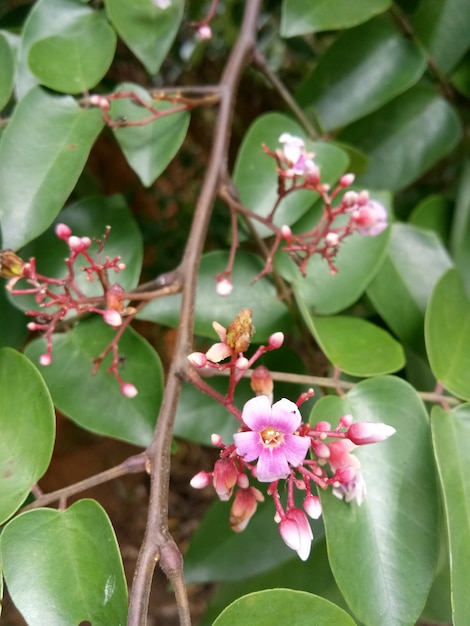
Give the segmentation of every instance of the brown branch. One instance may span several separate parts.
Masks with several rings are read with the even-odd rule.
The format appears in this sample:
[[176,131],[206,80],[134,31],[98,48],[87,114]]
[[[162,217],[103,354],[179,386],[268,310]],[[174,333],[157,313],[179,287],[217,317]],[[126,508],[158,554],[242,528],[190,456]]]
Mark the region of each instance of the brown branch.
[[246,3],[240,35],[225,66],[220,85],[220,102],[210,160],[197,205],[180,272],[183,287],[179,329],[174,357],[170,370],[153,442],[147,451],[151,480],[150,500],[146,530],[136,568],[130,599],[128,626],[146,626],[150,591],[155,564],[159,562],[175,592],[181,626],[190,626],[191,621],[188,600],[183,578],[182,557],[168,530],[168,499],[172,433],[175,414],[181,391],[182,377],[187,366],[187,356],[191,350],[198,269],[211,214],[221,180],[227,176],[227,156],[234,103],[240,76],[248,58],[254,49],[256,33],[256,24],[262,0],[252,0]]

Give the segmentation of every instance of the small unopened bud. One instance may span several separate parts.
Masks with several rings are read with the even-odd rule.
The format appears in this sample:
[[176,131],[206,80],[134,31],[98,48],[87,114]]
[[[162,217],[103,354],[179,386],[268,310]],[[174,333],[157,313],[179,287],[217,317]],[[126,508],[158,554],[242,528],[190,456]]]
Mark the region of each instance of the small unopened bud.
[[358,196],[357,192],[351,191],[349,191],[344,194],[342,201],[342,204],[347,208],[351,208],[355,206],[356,206],[358,200]]
[[68,238],[67,242],[70,249],[71,250],[75,252],[79,252],[83,251],[83,244],[81,238],[73,235],[72,235]]
[[235,365],[237,369],[243,371],[247,370],[249,366],[249,362],[247,358],[243,357],[239,357],[236,361]]
[[383,423],[365,422],[361,423],[355,423],[350,425],[346,434],[349,440],[358,445],[363,445],[382,441],[393,435],[397,431],[393,427]]
[[106,308],[109,310],[113,310],[117,312],[121,313],[123,309],[123,301],[124,289],[119,283],[115,283],[109,287],[106,292]]
[[292,237],[292,232],[291,228],[287,225],[284,224],[280,229],[281,235],[289,244]]
[[353,420],[353,416],[349,414],[346,414],[340,418],[340,425],[344,427],[348,427],[352,424]]
[[72,234],[72,230],[66,225],[62,223],[60,223],[56,225],[55,230],[57,237],[65,241],[67,241]]
[[100,109],[104,111],[108,111],[110,108],[110,103],[108,99],[104,97],[101,97],[98,105]]
[[321,516],[322,510],[321,504],[320,500],[318,496],[308,495],[304,500],[303,505],[304,509],[309,516],[313,519],[317,519]]
[[272,397],[273,391],[273,380],[271,376],[270,371],[264,366],[260,365],[255,368],[251,376],[251,387],[257,396],[260,395],[264,395],[268,397]]
[[368,203],[370,198],[369,193],[367,190],[363,190],[358,194],[358,198],[357,202],[360,206],[364,205]]
[[86,236],[82,237],[81,238],[82,250],[85,250],[87,249],[91,246],[91,242],[92,243],[90,238]]
[[122,325],[122,318],[119,312],[112,309],[108,309],[103,312],[103,320],[109,325],[113,327],[118,327]]
[[123,383],[121,387],[121,393],[125,396],[129,398],[134,398],[138,393],[138,391],[136,387],[131,383]]
[[284,335],[281,331],[274,333],[269,337],[268,344],[271,348],[276,349],[280,348],[283,344],[284,340]]
[[102,96],[101,96],[98,94],[91,94],[89,100],[90,104],[94,106],[99,106],[100,101]]
[[209,25],[201,25],[198,29],[198,34],[201,40],[210,40],[212,37],[212,33],[211,29]]
[[237,485],[241,488],[245,489],[249,487],[249,480],[246,474],[239,474],[237,480]]
[[222,447],[223,445],[223,441],[221,435],[216,433],[213,433],[211,436],[211,440],[212,444],[216,447]]
[[37,323],[35,322],[29,322],[27,325],[27,329],[31,331],[34,331],[39,330],[39,327]]
[[355,179],[355,175],[351,173],[346,173],[348,174],[345,174],[341,177],[339,182],[342,187],[346,187],[351,186]]
[[332,247],[336,247],[337,246],[339,242],[339,238],[338,234],[333,232],[329,232],[325,237],[325,242],[328,246]]
[[315,454],[319,459],[328,459],[330,456],[330,451],[329,446],[324,443],[323,441],[319,440],[313,440],[312,443],[312,447]]
[[39,358],[39,363],[44,366],[49,366],[52,362],[52,357],[50,353],[44,353],[46,354],[42,354]]
[[227,296],[231,294],[233,290],[233,285],[231,281],[227,279],[223,279],[217,282],[216,291],[218,295],[223,296]]
[[207,359],[205,354],[200,352],[195,352],[188,355],[188,360],[193,366],[197,368],[201,368],[205,366],[207,362]]
[[201,471],[193,477],[190,481],[190,486],[196,489],[201,489],[207,487],[211,482],[211,475],[205,471]]

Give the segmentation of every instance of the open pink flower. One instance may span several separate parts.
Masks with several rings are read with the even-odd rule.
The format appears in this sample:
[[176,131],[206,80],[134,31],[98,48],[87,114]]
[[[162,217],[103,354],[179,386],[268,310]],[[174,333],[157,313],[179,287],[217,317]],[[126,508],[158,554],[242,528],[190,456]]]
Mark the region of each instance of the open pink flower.
[[245,424],[250,430],[236,433],[234,439],[238,454],[247,462],[252,461],[258,458],[257,471],[257,477],[260,482],[270,482],[285,478],[290,474],[290,466],[296,467],[304,460],[310,445],[310,438],[297,435],[295,432],[301,424],[301,416],[296,404],[284,398],[280,400],[271,406],[267,396],[258,396],[248,401],[243,408],[242,417]]

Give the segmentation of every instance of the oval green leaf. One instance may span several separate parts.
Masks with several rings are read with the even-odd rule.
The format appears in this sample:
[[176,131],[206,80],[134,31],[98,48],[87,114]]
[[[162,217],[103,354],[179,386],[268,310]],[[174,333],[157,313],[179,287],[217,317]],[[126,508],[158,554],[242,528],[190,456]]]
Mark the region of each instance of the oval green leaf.
[[470,342],[470,300],[467,295],[463,281],[457,270],[449,270],[440,280],[433,291],[425,317],[425,334],[426,344],[430,365],[434,375],[449,391],[462,398],[470,401],[470,353],[468,349]]
[[54,408],[47,388],[40,374],[30,361],[19,353],[9,348],[1,348],[0,353],[0,427],[2,435],[0,442],[0,524],[8,519],[23,503],[31,488],[47,470],[52,454],[55,437],[55,419]]
[[[238,153],[234,170],[234,181],[239,193],[241,204],[262,217],[268,217],[278,198],[278,179],[275,160],[263,153],[262,145],[266,144],[270,150],[274,151],[280,147],[279,138],[282,133],[289,133],[305,140],[307,150],[315,154],[315,161],[321,169],[322,182],[333,184],[345,171],[349,162],[349,156],[335,145],[324,142],[313,142],[307,139],[301,127],[287,116],[276,113],[269,113],[257,118],[248,130]],[[298,190],[286,196],[280,203],[273,220],[277,226],[292,225],[311,207],[318,198],[318,193],[307,190]],[[265,237],[272,235],[272,230],[254,220],[253,225],[260,236]]]
[[321,1],[315,0],[282,0],[281,35],[287,37],[329,30],[335,30],[352,27],[366,21],[389,8],[392,4],[391,0],[356,0],[352,2],[348,0],[337,0],[333,3],[326,0]]
[[13,91],[15,68],[15,55],[7,37],[4,33],[0,31],[0,112],[7,103],[8,103]]
[[31,71],[41,84],[60,92],[73,94],[84,92],[92,88],[103,78],[110,66],[113,59],[117,40],[115,32],[107,22],[104,11],[91,11],[87,14],[79,16],[67,25],[61,32],[39,40],[32,44],[28,56],[28,64]]
[[310,424],[324,419],[335,425],[342,414],[353,414],[355,421],[387,423],[396,429],[396,433],[386,441],[362,447],[354,452],[361,462],[361,468],[367,489],[366,501],[360,506],[339,500],[328,490],[321,493],[330,564],[337,583],[347,603],[360,622],[372,626],[408,626],[415,623],[423,610],[434,576],[439,550],[439,507],[434,461],[430,443],[430,426],[424,405],[413,388],[403,380],[392,377],[368,379],[355,386],[343,399],[331,396],[323,398],[315,405],[310,418]]
[[425,356],[424,329],[424,314],[434,286],[445,272],[452,267],[452,262],[442,243],[434,233],[409,225],[397,223],[392,226],[387,256],[380,269],[367,288],[367,293],[377,311],[399,338],[419,355]]
[[87,621],[95,626],[125,626],[127,617],[127,588],[119,550],[112,526],[105,512],[97,502],[92,500],[80,500],[64,511],[41,509],[26,512],[11,521],[2,533],[0,544],[5,578],[11,598],[29,626],[60,625],[74,625]]
[[470,264],[470,160],[466,159],[463,164],[462,170],[458,187],[458,192],[452,219],[450,239],[450,247],[454,257],[457,266],[461,269],[463,278],[468,289],[470,290],[470,272],[467,271]]
[[454,626],[466,626],[470,609],[470,597],[468,591],[470,583],[470,518],[468,508],[470,500],[470,461],[468,453],[470,445],[470,405],[466,404],[446,412],[439,406],[432,407],[431,422],[434,449],[444,502],[450,550],[451,582],[452,613]]
[[70,97],[52,97],[39,87],[29,92],[18,105],[8,126],[2,136],[0,144],[0,221],[2,233],[2,244],[4,248],[18,249],[45,231],[62,207],[75,185],[85,164],[92,145],[103,126],[100,110],[84,110]]
[[341,134],[340,139],[347,142],[364,151],[369,158],[369,169],[358,181],[361,185],[394,190],[402,189],[417,179],[432,166],[449,153],[462,136],[461,124],[454,109],[432,89],[419,85],[405,92],[371,115],[353,124]]
[[344,126],[376,110],[416,83],[426,69],[426,61],[423,53],[413,41],[406,39],[391,21],[386,17],[380,16],[354,29],[345,32],[331,45],[320,59],[312,74],[300,89],[297,97],[303,106],[312,106],[325,131]]
[[[114,134],[129,164],[139,177],[144,186],[151,186],[155,180],[166,168],[178,151],[185,139],[190,119],[189,112],[181,112],[166,116],[141,126],[132,126],[114,129]],[[130,98],[113,100],[111,104],[111,117],[116,118],[122,117],[129,121],[136,121],[148,118],[151,114],[146,108],[137,106]],[[149,93],[137,85],[130,83],[123,83],[116,88],[115,92],[134,92],[143,100],[153,104],[154,108],[161,111],[166,110],[174,106],[166,102],[153,102]]]
[[252,593],[238,599],[225,609],[215,621],[213,626],[237,626],[241,624],[256,624],[256,626],[303,626],[309,626],[313,623],[320,624],[328,624],[338,626],[355,626],[354,620],[341,609],[325,599],[305,592],[288,589],[273,589]]
[[[195,309],[195,334],[215,340],[212,324],[214,320],[226,326],[236,317],[242,308],[252,309],[254,323],[256,331],[251,340],[255,343],[264,343],[274,331],[275,332],[281,328],[285,331],[290,327],[291,323],[287,307],[278,299],[275,287],[269,278],[265,277],[250,285],[250,281],[262,270],[263,264],[259,257],[245,252],[237,252],[233,272],[233,293],[225,297],[216,294],[216,283],[215,276],[226,268],[228,260],[228,253],[216,251],[202,256]],[[177,327],[179,323],[181,296],[177,295],[154,300],[139,313],[138,318],[160,323],[172,327]]]
[[381,328],[361,318],[346,316],[324,317],[312,316],[307,318],[307,324],[319,345],[331,363],[346,373],[354,376],[363,377],[380,375],[394,372],[403,368],[405,361],[404,353],[401,346],[391,335]]
[[[129,327],[119,342],[119,356],[122,357],[119,372],[124,380],[135,385],[140,393],[134,398],[127,398],[120,393],[120,387],[114,376],[107,371],[111,363],[111,354],[107,355],[97,372],[93,375],[93,361],[113,340],[116,332],[104,323],[100,317],[80,322],[71,332],[53,335],[53,363],[41,369],[57,408],[75,422],[90,431],[119,439],[141,446],[146,446],[151,442],[163,392],[163,374],[160,359],[151,346]],[[45,352],[45,340],[40,338],[27,345],[26,352],[33,362],[38,362],[40,355]]]
[[184,6],[184,0],[172,0],[171,5],[165,9],[160,9],[150,0],[110,0],[104,0],[108,16],[121,38],[135,55],[143,64],[150,74],[157,74],[176,36],[183,16]]

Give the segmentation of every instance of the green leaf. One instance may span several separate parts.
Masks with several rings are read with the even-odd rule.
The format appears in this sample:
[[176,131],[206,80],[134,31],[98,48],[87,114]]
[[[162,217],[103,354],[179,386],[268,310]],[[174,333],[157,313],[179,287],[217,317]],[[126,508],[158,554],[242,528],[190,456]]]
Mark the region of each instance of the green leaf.
[[463,281],[459,274],[456,270],[449,270],[440,280],[434,288],[426,313],[425,322],[425,336],[430,365],[434,375],[449,391],[462,398],[470,401],[470,353],[468,349],[470,342],[470,301],[466,293]]
[[[41,370],[51,393],[54,403],[59,410],[81,426],[91,431],[133,443],[140,446],[147,446],[151,440],[163,393],[163,373],[159,357],[147,342],[128,327],[119,342],[119,356],[123,358],[119,372],[125,381],[135,385],[140,393],[134,398],[128,398],[121,394],[119,385],[114,376],[107,371],[111,363],[111,353],[104,359],[96,374],[92,374],[94,361],[114,338],[116,332],[98,317],[80,322],[71,332],[53,335],[53,363]],[[26,352],[33,362],[38,362],[40,355],[45,352],[45,340],[41,338],[28,345]]]
[[[262,146],[265,143],[272,152],[280,147],[279,140],[280,135],[286,132],[299,137],[305,140],[307,150],[315,154],[315,161],[321,169],[322,182],[332,184],[344,173],[348,165],[349,159],[346,153],[335,145],[324,142],[312,142],[306,138],[305,133],[299,125],[284,115],[276,113],[268,113],[257,118],[248,130],[238,153],[234,170],[234,181],[239,193],[241,204],[262,217],[268,217],[278,199],[278,178],[275,159],[264,154]],[[286,196],[280,203],[273,220],[276,225],[292,225],[309,209],[318,198],[318,193],[307,190],[300,190]],[[264,237],[272,235],[272,230],[253,220],[253,224],[260,236]]]
[[466,159],[463,163],[453,217],[450,238],[450,247],[457,265],[461,270],[467,288],[470,289],[470,273],[467,271],[470,263],[470,160]]
[[[190,119],[188,111],[169,115],[142,126],[125,127],[112,130],[129,164],[137,174],[144,186],[151,186],[156,178],[162,173],[178,151],[185,139]],[[137,106],[132,100],[127,98],[111,101],[111,116],[115,119],[122,116],[129,121],[135,121],[147,118],[152,114],[145,108]],[[114,92],[134,92],[146,102],[152,103],[152,98],[147,91],[132,83],[123,83],[116,88]],[[166,102],[153,102],[154,108],[163,111],[174,106]]]
[[450,199],[443,195],[434,193],[421,200],[413,210],[408,219],[409,224],[433,231],[440,238],[441,242],[448,242],[453,203]]
[[0,219],[4,248],[16,249],[23,246],[43,232],[50,225],[71,192],[84,166],[91,148],[103,126],[100,110],[84,110],[70,97],[52,97],[38,87],[28,93],[16,108],[11,121],[2,136],[0,144]]
[[416,83],[426,69],[426,61],[423,53],[412,40],[404,38],[387,17],[380,16],[354,29],[344,32],[327,50],[321,57],[313,72],[301,88],[297,96],[302,106],[312,106],[325,131],[343,126],[376,110]]
[[333,3],[329,0],[282,0],[281,35],[287,37],[329,30],[334,30],[352,27],[366,21],[389,8],[392,4],[391,0],[356,0],[352,3],[348,0],[335,0]]
[[322,350],[330,361],[346,373],[355,376],[361,377],[372,376],[395,372],[404,367],[405,361],[402,346],[384,330],[367,321],[360,318],[341,316],[329,317],[305,316],[303,317]]
[[4,33],[0,31],[0,112],[9,101],[13,91],[15,67],[15,57],[14,52],[9,43],[8,39]]
[[453,265],[446,250],[435,234],[410,225],[397,223],[392,226],[387,257],[367,289],[367,293],[377,311],[398,337],[418,354],[425,356],[424,329],[424,314],[433,289],[440,278]]
[[23,314],[10,304],[8,300],[4,281],[0,281],[0,318],[2,322],[0,325],[0,347],[7,346],[19,349],[23,344],[29,332],[26,326],[27,322]]
[[431,449],[429,421],[423,404],[413,388],[403,380],[392,377],[365,380],[358,384],[343,398],[328,396],[316,403],[310,417],[310,423],[325,420],[335,424],[341,415],[352,414],[356,421],[388,423],[396,429],[396,433],[387,441],[361,447],[353,453],[360,459],[362,472],[367,489],[367,498],[361,506],[339,500],[328,490],[321,493],[330,564],[337,583],[350,608],[361,623],[372,626],[408,626],[415,623],[424,607],[434,576],[439,549],[438,536],[438,498],[433,457]]
[[26,512],[11,521],[1,535],[0,544],[5,578],[11,598],[27,622],[29,626],[60,625],[75,625],[87,620],[95,626],[124,626],[127,618],[127,589],[118,546],[111,524],[104,510],[98,503],[92,500],[80,500],[64,511],[41,509]]
[[464,626],[467,622],[470,609],[470,598],[468,592],[470,581],[470,465],[468,453],[470,442],[470,405],[466,404],[448,412],[437,406],[432,408],[431,423],[434,448],[444,501],[450,548],[452,614],[454,626]]
[[424,46],[427,52],[434,62],[442,72],[447,73],[452,70],[470,47],[470,33],[467,26],[470,21],[470,4],[465,0],[421,0],[419,7],[411,19],[411,23],[418,39]]
[[259,626],[282,626],[286,624],[290,626],[311,626],[313,618],[316,624],[334,624],[338,626],[354,626],[354,620],[341,609],[328,601],[308,593],[289,589],[273,589],[253,593],[238,599],[225,609],[215,621],[213,626],[237,626],[241,623]]
[[133,53],[143,64],[150,74],[157,74],[161,65],[172,45],[177,33],[182,19],[184,8],[184,0],[172,0],[170,7],[163,10],[158,8],[149,0],[134,0],[130,2],[126,0],[104,0],[108,16],[120,36]]
[[[216,251],[204,255],[201,260],[195,311],[195,334],[210,338],[215,344],[216,338],[211,324],[214,320],[226,326],[236,317],[242,308],[252,309],[254,323],[256,331],[252,339],[254,343],[265,343],[270,335],[280,329],[287,330],[291,323],[286,306],[277,297],[276,290],[269,278],[264,277],[249,286],[249,282],[263,269],[263,263],[257,256],[244,252],[237,252],[233,272],[233,293],[225,297],[216,295],[216,283],[215,276],[224,270],[228,261],[228,253]],[[137,317],[173,327],[179,326],[181,296],[177,295],[155,300],[145,307]]]
[[[356,302],[379,269],[386,254],[390,229],[386,229],[381,235],[374,237],[364,236],[356,233],[346,239],[342,244],[335,260],[335,265],[339,271],[335,274],[331,273],[326,261],[318,255],[312,256],[307,265],[307,275],[303,278],[294,262],[283,253],[278,253],[275,258],[277,268],[285,280],[291,283],[294,290],[294,294],[299,305],[307,308],[312,314],[329,315],[339,312]],[[371,196],[386,206],[390,216],[390,195],[386,193],[371,192]],[[305,232],[314,226],[314,220],[309,223],[304,219],[302,227],[295,226],[296,231]]]
[[51,398],[42,378],[35,367],[24,356],[9,348],[1,348],[0,353],[0,427],[2,435],[0,441],[0,491],[2,495],[0,499],[0,524],[8,519],[23,503],[31,488],[47,470],[51,458],[55,436],[55,416]]
[[389,103],[373,114],[353,124],[341,134],[340,139],[351,143],[365,152],[369,159],[369,169],[358,181],[361,185],[394,190],[402,189],[417,179],[432,166],[448,154],[460,139],[462,134],[461,124],[453,108],[431,88],[420,85],[409,90]]
[[58,34],[52,35],[39,40],[32,44],[28,56],[28,64],[31,71],[40,83],[54,90],[65,93],[77,93],[84,92],[92,88],[103,78],[110,66],[113,59],[116,46],[116,34],[107,21],[104,11],[95,11],[89,10],[88,14],[79,16]]
[[[119,256],[126,265],[125,269],[117,274],[111,271],[109,277],[111,283],[118,282],[127,292],[137,285],[142,268],[143,244],[140,231],[123,197],[117,196],[96,196],[73,203],[61,212],[55,222],[64,223],[71,228],[73,234],[80,237],[85,236],[102,241],[107,227],[111,227],[102,255],[97,254],[99,243],[93,243],[88,252],[95,258],[103,259],[107,256],[112,259]],[[21,250],[20,255],[25,260],[35,257],[38,272],[46,277],[63,278],[68,275],[67,267],[64,261],[68,253],[67,243],[56,237],[54,224],[45,233]],[[103,289],[98,280],[91,284],[85,272],[79,269],[88,264],[81,256],[82,262],[78,260],[75,269],[75,281],[80,290],[89,297],[103,295]],[[23,310],[37,310],[37,304],[33,295],[10,296],[10,301],[17,307]],[[16,284],[18,288],[25,286],[24,282]]]

